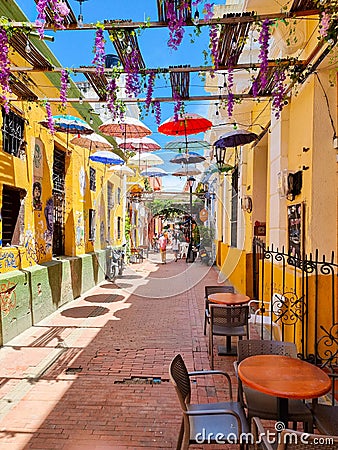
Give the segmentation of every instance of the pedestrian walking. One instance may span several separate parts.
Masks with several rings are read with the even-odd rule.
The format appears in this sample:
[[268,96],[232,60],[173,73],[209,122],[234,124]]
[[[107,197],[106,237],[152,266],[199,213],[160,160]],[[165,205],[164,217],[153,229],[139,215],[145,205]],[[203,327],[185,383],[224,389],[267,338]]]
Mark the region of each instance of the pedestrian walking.
[[172,240],[172,250],[174,254],[175,260],[175,262],[177,262],[179,253],[180,251],[180,242],[179,238],[177,234],[175,234]]
[[166,264],[166,255],[167,239],[165,235],[163,234],[161,234],[159,239],[159,243],[161,258],[162,263],[165,264]]

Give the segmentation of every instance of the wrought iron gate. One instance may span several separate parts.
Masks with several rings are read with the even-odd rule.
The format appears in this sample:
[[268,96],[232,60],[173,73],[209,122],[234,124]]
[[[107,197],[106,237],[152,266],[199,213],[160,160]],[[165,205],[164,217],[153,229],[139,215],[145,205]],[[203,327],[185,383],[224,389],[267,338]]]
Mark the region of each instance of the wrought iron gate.
[[301,259],[288,255],[283,248],[266,247],[260,239],[254,237],[253,246],[253,290],[255,298],[259,299],[258,310],[261,338],[266,337],[267,331],[273,338],[273,326],[266,327],[267,319],[269,310],[274,326],[278,326],[282,339],[296,342],[300,357],[316,364],[338,369],[338,303],[337,298],[338,276],[338,264],[333,260],[335,256],[333,252],[329,261],[324,257],[320,258],[317,251]]
[[65,203],[65,195],[64,191],[65,183],[65,153],[62,151],[55,148],[54,151],[53,176],[53,255],[60,256],[64,254],[64,225]]

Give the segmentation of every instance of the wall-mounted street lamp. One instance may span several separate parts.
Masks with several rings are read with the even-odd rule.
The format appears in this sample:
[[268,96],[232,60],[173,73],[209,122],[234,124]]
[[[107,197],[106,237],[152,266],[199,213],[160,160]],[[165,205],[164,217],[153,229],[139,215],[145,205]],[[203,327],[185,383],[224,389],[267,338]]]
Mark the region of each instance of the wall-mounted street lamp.
[[189,196],[190,202],[190,209],[189,230],[189,245],[187,255],[186,262],[194,262],[193,246],[192,223],[192,195],[194,183],[196,181],[194,177],[190,176],[187,180],[189,186],[189,190],[190,198]]

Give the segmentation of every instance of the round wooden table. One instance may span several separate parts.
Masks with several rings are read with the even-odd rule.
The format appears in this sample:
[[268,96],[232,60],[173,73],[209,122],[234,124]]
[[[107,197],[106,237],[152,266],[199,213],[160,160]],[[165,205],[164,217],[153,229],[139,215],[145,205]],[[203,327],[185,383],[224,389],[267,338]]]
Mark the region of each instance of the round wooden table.
[[247,296],[242,294],[230,293],[213,293],[208,296],[208,301],[213,302],[211,303],[230,305],[239,305],[248,303],[250,299],[251,298]]
[[[208,301],[212,303],[223,305],[240,305],[248,303],[251,298],[243,294],[229,293],[213,293],[208,296]],[[237,348],[232,348],[231,343],[231,336],[226,336],[226,346],[218,346],[218,356],[232,356],[237,355]]]
[[286,356],[274,355],[255,355],[245,359],[238,365],[238,374],[243,383],[253,389],[266,394],[277,397],[278,419],[286,425],[288,414],[288,399],[310,399],[317,398],[329,392],[331,388],[331,380],[325,372],[316,366],[296,358],[291,358]]

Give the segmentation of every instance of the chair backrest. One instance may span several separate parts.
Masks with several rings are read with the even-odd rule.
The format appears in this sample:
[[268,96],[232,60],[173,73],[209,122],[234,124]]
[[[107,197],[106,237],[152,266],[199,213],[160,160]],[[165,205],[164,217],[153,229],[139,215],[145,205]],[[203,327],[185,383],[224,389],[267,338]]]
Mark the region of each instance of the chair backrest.
[[185,412],[187,409],[186,405],[190,403],[191,391],[190,381],[187,369],[182,357],[180,354],[177,354],[171,362],[169,369],[169,375],[177,393],[182,408]]
[[238,358],[238,362],[240,362],[246,358],[250,356],[257,355],[265,355],[265,354],[289,356],[293,358],[297,358],[297,349],[295,344],[291,342],[280,341],[266,340],[253,340],[249,339],[247,340],[238,341],[238,352],[237,350]]
[[235,291],[233,286],[218,285],[216,286],[212,285],[214,286],[205,286],[205,298],[207,299],[209,295],[216,293],[234,293]]
[[249,305],[227,305],[211,304],[210,302],[210,323],[214,326],[236,327],[248,325],[249,311]]

